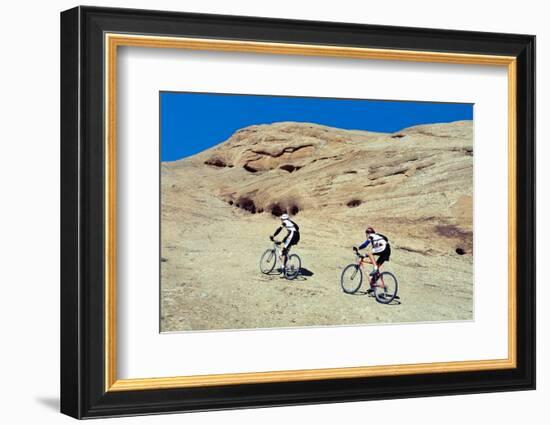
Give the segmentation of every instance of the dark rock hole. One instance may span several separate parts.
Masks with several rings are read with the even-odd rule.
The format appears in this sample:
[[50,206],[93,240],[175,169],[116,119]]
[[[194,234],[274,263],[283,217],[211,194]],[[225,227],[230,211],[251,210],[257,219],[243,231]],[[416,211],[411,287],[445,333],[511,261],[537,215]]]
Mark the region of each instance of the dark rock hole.
[[212,158],[204,162],[207,165],[218,167],[220,168],[227,167],[227,165],[224,161],[219,158]]
[[356,207],[360,205],[361,205],[362,201],[357,199],[352,199],[354,200],[350,200],[347,204],[347,206],[351,208]]
[[456,248],[455,252],[459,255],[463,255],[465,254],[465,250],[463,248],[457,247],[459,248]]
[[238,201],[237,207],[238,207],[253,214],[257,213],[256,212],[256,207],[254,202],[252,199],[245,197],[241,197]]
[[288,172],[291,173],[300,169],[302,167],[292,165],[290,164],[283,164],[285,165],[281,165],[279,168]]
[[280,217],[282,214],[287,213],[286,209],[284,209],[278,204],[274,204],[270,206],[271,212],[271,214],[277,217]]

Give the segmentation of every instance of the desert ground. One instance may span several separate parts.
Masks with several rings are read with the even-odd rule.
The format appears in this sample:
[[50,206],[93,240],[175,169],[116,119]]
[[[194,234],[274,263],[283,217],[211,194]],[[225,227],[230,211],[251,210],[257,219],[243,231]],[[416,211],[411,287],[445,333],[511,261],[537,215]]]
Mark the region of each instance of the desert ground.
[[[238,131],[220,144],[191,157],[161,165],[161,331],[209,330],[468,320],[473,319],[473,243],[472,212],[473,156],[472,121],[416,126],[391,134],[344,130],[314,124],[288,122],[248,127]],[[399,282],[398,298],[388,305],[380,304],[363,287],[354,295],[345,294],[340,287],[340,273],[354,258],[351,246],[363,243],[367,224],[388,237],[392,248],[391,260],[382,269],[394,272]],[[277,215],[287,211],[300,226],[301,242],[292,250],[301,256],[304,275],[290,281],[278,275],[263,275],[259,268],[260,255],[272,245],[268,238],[280,224]]]

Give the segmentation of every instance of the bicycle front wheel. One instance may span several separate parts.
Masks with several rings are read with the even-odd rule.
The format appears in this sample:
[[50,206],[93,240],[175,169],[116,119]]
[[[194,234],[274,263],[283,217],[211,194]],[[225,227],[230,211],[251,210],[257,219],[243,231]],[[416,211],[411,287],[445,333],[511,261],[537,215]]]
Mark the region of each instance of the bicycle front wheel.
[[397,293],[398,287],[398,283],[396,277],[392,273],[388,272],[382,272],[374,285],[374,293],[377,301],[384,304],[389,304],[395,297]]
[[361,286],[363,278],[363,274],[361,268],[356,264],[350,264],[343,269],[341,276],[341,287],[345,293],[352,294],[356,292]]
[[286,265],[285,272],[285,277],[290,280],[291,280],[297,277],[300,272],[301,268],[301,261],[300,257],[296,254],[291,254],[288,258]]
[[277,261],[277,257],[276,253],[274,249],[267,249],[263,254],[260,260],[260,269],[262,273],[267,274],[271,273],[275,267]]

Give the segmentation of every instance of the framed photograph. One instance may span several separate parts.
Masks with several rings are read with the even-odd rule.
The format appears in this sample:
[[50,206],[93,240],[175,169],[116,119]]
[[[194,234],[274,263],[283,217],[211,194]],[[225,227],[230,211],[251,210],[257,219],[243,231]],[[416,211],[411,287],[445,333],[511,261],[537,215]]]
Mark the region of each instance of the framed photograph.
[[535,36],[119,9],[79,7],[61,13],[61,191],[62,195],[61,360],[61,412],[81,418],[535,389],[535,61]]

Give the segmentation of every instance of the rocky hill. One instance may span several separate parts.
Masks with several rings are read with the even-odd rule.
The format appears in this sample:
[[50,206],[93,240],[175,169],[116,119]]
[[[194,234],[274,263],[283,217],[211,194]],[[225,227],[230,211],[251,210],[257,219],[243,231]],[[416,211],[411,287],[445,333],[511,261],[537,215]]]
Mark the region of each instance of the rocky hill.
[[[344,130],[306,123],[286,122],[243,128],[219,145],[186,159],[161,164],[162,278],[163,330],[259,327],[425,320],[466,319],[472,316],[472,229],[473,141],[471,120],[451,123],[416,126],[391,134]],[[217,297],[215,287],[219,285],[240,286],[243,280],[259,281],[258,298],[266,293],[266,276],[258,276],[258,259],[266,245],[266,238],[278,223],[274,217],[284,212],[290,213],[301,226],[302,240],[298,248],[305,264],[314,273],[304,284],[278,282],[276,288],[287,287],[292,292],[312,284],[312,290],[327,289],[325,296],[316,297],[315,303],[355,303],[343,319],[308,305],[309,295],[303,299],[303,309],[281,315],[262,303],[263,318],[258,322],[258,311],[245,306],[239,295],[233,300]],[[400,295],[402,300],[391,316],[381,313],[374,318],[364,314],[365,297],[344,296],[338,289],[339,269],[350,260],[349,247],[361,242],[367,225],[388,236],[394,249],[389,267],[402,266]],[[435,314],[425,307],[404,299],[408,282],[425,282],[430,293],[444,292],[439,286],[442,280],[462,294],[456,303],[440,300],[448,309]],[[210,276],[217,283],[193,282],[195,266],[201,266],[205,277],[212,266],[205,257],[216,263],[215,269],[226,278]],[[273,292],[275,302],[284,305],[296,301],[296,294]],[[212,309],[226,314],[218,319],[206,317]],[[381,309],[371,300],[369,304],[374,311]]]

